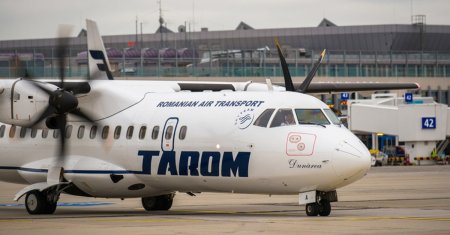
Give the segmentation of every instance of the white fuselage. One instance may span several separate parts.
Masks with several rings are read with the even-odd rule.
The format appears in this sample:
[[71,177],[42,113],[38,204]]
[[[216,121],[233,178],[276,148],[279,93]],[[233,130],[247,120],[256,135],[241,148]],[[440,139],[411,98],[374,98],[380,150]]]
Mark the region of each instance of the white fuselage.
[[[150,82],[129,82],[100,81],[92,83],[92,90],[88,95],[79,96],[80,108],[92,114],[98,121],[96,136],[91,136],[92,125],[72,117],[69,121],[71,132],[64,170],[64,178],[72,182],[86,194],[97,197],[142,197],[179,191],[184,192],[228,192],[270,194],[295,194],[312,190],[331,191],[355,181],[364,176],[370,167],[370,154],[362,142],[342,125],[298,125],[271,127],[272,115],[266,127],[254,125],[256,119],[267,109],[300,109],[329,109],[326,105],[312,96],[291,92],[245,91],[239,92],[174,92],[173,84],[163,89],[164,85]],[[50,130],[47,137],[42,137],[43,130],[39,130],[31,136],[31,128],[21,134],[21,127],[16,127],[15,133],[11,131],[12,125],[0,124],[5,128],[4,135],[0,137],[0,181],[28,184],[46,182],[47,170],[54,161],[59,140],[53,137],[54,131]],[[123,177],[117,182],[112,182],[113,175]]]

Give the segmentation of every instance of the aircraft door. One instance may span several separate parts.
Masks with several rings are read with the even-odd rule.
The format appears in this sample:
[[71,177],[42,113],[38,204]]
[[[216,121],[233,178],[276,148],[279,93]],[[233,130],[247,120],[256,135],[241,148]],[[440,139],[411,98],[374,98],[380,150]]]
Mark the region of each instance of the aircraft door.
[[178,123],[179,119],[175,117],[170,117],[166,122],[162,133],[161,144],[161,149],[164,151],[173,151],[174,149],[174,144],[176,133]]
[[27,83],[22,80],[17,80],[13,85],[11,91],[12,95],[11,96],[11,118],[18,120],[30,120],[31,117],[36,114],[37,111],[35,99],[35,93],[34,89],[31,85]]

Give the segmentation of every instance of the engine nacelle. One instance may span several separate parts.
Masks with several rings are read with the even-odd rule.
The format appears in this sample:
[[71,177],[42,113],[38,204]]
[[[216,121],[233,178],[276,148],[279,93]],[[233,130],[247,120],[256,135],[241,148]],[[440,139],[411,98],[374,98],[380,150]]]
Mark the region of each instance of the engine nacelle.
[[[44,112],[49,102],[49,95],[34,85],[31,81],[20,79],[16,80],[6,80],[0,81],[0,122],[12,125],[23,126],[28,126],[38,119],[40,115]],[[51,90],[57,90],[56,86],[50,84],[42,83],[42,86],[45,86]],[[45,124],[41,127],[44,128]]]

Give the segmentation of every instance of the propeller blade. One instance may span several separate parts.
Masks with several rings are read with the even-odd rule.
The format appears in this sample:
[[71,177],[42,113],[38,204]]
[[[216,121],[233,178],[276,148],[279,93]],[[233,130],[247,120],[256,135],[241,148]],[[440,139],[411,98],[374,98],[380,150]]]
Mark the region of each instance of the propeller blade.
[[39,83],[33,80],[29,80],[34,86],[43,92],[50,96],[53,94],[53,91],[43,85],[42,85]]
[[50,106],[47,106],[46,110],[42,113],[38,119],[28,126],[26,127],[32,128],[34,127],[39,123],[50,116],[54,114],[55,114],[55,109],[49,105]]
[[64,84],[65,68],[65,46],[64,46],[60,43],[64,43],[64,41],[63,39],[59,39],[59,43],[57,51],[57,57],[59,69],[60,83],[59,87],[64,88]]
[[70,113],[79,117],[91,123],[96,123],[94,119],[87,114],[83,112],[79,109],[79,108],[75,110],[70,112]]
[[307,76],[297,91],[303,93],[305,93],[316,73],[320,65],[324,58],[326,53],[326,49],[324,49],[320,55],[319,59],[317,60],[312,69]]
[[64,162],[66,155],[66,132],[67,116],[65,115],[58,115],[57,117],[60,134],[60,142],[58,156],[57,156],[59,161],[62,162]]
[[65,62],[67,55],[67,51],[69,43],[69,38],[73,27],[69,25],[60,25],[58,29],[58,37],[59,35],[57,50],[57,56],[59,69],[60,81],[60,87],[64,89],[65,87],[64,78],[65,80]]
[[286,91],[295,91],[295,89],[292,80],[287,63],[283,54],[279,43],[278,38],[275,37],[274,42],[275,40],[275,45],[276,45],[281,64],[284,77],[284,79]]

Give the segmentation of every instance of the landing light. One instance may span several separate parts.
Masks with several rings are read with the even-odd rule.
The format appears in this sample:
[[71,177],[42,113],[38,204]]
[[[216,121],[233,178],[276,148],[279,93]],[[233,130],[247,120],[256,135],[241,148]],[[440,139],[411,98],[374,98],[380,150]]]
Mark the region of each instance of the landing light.
[[216,147],[218,149],[220,149],[220,144],[217,144]]
[[380,136],[384,136],[384,134],[382,133],[378,133],[375,135]]

